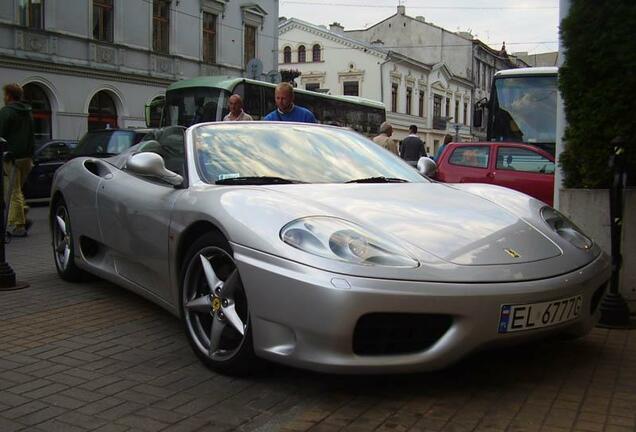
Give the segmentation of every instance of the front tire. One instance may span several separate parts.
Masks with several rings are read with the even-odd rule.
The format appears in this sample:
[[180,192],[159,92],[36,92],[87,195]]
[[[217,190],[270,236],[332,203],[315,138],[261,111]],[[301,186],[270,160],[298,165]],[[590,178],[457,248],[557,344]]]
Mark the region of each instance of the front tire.
[[74,243],[72,234],[71,223],[68,209],[63,199],[60,198],[55,201],[51,215],[52,246],[56,268],[59,276],[63,279],[70,282],[78,282],[83,280],[86,274],[85,272],[77,267],[74,261]]
[[214,370],[228,375],[245,375],[258,364],[254,354],[248,302],[229,244],[220,233],[212,232],[201,237],[190,247],[183,262],[181,299],[186,334],[193,350],[204,364]]

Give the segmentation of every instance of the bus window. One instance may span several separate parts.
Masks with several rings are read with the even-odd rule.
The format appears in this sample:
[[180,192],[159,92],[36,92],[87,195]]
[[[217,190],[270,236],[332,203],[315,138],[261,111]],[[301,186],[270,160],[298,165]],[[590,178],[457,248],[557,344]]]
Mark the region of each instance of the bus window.
[[215,121],[221,121],[223,110],[227,103],[227,92],[220,89],[202,87],[204,88],[190,88],[174,90],[167,92],[166,97],[166,102],[165,117],[163,123],[164,126],[171,125],[179,125],[187,127],[197,123]]
[[239,94],[242,98],[244,111],[251,116],[255,120],[261,120],[263,116],[261,115],[262,111],[262,96],[260,87],[250,83],[241,83],[234,88],[234,93]]

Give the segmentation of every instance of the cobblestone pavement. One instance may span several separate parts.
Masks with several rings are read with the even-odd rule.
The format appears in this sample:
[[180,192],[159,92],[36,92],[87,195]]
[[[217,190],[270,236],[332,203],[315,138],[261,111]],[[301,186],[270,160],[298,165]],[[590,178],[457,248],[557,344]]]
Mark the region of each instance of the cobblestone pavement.
[[636,428],[636,330],[626,331],[596,329],[586,338],[574,341],[549,341],[528,346],[477,354],[443,372],[402,376],[327,376],[272,365],[255,377],[237,380],[213,373],[201,366],[188,346],[179,321],[160,308],[103,280],[80,284],[65,283],[57,277],[51,255],[45,207],[31,210],[36,222],[31,236],[8,244],[8,258],[19,278],[32,284],[28,289],[0,293],[0,432],[27,431],[228,431],[441,431],[546,431],[633,432]]

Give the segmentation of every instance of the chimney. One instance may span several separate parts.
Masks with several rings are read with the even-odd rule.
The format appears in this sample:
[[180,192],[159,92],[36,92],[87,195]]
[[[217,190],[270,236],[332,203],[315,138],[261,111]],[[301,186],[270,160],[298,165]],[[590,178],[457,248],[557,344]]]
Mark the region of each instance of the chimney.
[[397,9],[398,13],[398,15],[405,15],[405,6],[403,5],[398,5]]
[[425,19],[425,17],[423,16],[416,16],[416,20],[424,23],[426,22]]
[[331,31],[338,34],[343,34],[344,32],[344,28],[341,24],[337,22],[333,22],[333,23],[329,25],[329,27],[330,31]]
[[278,20],[278,23],[281,24],[285,22],[286,20],[287,22],[287,18],[283,16],[280,16]]
[[372,41],[370,42],[371,46],[376,47],[380,47],[380,48],[384,46],[384,42],[380,39],[376,39],[378,40]]

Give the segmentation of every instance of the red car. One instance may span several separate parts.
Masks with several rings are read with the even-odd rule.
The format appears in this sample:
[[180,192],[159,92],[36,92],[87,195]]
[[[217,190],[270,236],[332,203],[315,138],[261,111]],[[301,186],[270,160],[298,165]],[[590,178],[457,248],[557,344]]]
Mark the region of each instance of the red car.
[[450,143],[446,145],[442,153],[436,162],[438,167],[434,178],[442,182],[455,183],[488,183],[506,187],[520,191],[536,198],[550,205],[553,203],[554,173],[555,169],[554,156],[534,146],[516,143],[493,143]]

